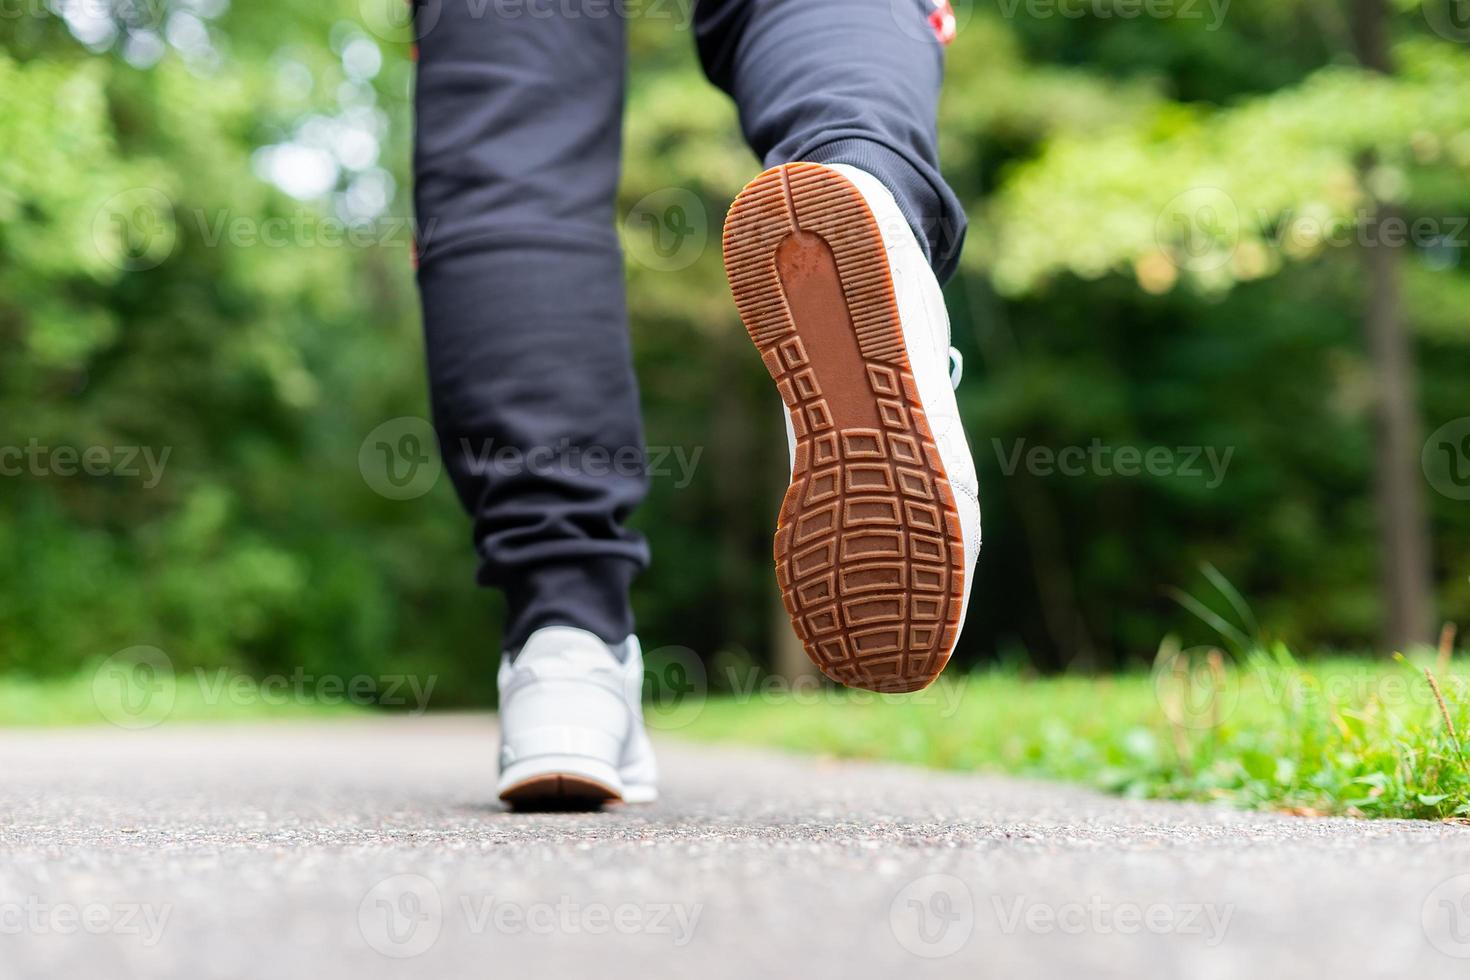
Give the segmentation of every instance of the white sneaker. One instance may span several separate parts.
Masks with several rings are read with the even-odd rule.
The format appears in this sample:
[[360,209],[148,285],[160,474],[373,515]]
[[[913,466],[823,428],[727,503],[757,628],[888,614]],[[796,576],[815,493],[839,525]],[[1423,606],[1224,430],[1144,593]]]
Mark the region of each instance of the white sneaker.
[[643,664],[638,638],[630,635],[617,652],[591,633],[569,627],[547,627],[534,632],[514,660],[503,656],[498,676],[501,733],[499,797],[515,806],[595,807],[605,802],[652,802],[656,797],[657,765],[644,727],[641,703]]
[[875,177],[850,166],[791,163],[766,171],[745,187],[732,206],[724,227],[724,263],[739,312],[779,390],[787,413],[792,478],[780,511],[775,539],[777,577],[787,610],[808,654],[827,676],[847,685],[881,691],[918,691],[938,676],[952,653],[963,621],[980,540],[980,517],[974,464],[961,427],[953,389],[959,379],[959,357],[950,346],[948,319],[938,282],[891,194]]

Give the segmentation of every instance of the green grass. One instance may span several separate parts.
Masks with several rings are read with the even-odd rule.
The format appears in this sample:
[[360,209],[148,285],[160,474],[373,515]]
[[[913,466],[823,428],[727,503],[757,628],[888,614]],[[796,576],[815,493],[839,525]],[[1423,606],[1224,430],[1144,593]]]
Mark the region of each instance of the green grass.
[[[1127,796],[1224,801],[1238,806],[1370,817],[1450,818],[1470,816],[1470,769],[1458,735],[1470,735],[1470,670],[1446,657],[1298,661],[1280,646],[1231,660],[1218,654],[1164,650],[1154,671],[1120,676],[1036,678],[1010,669],[947,677],[919,694],[882,696],[811,684],[795,688],[770,680],[751,686],[748,673],[717,663],[710,680],[737,692],[707,700],[676,695],[677,683],[655,688],[647,715],[653,728],[695,739],[750,742],[834,756],[893,761],[955,770],[997,772],[1080,782]],[[181,671],[141,661],[108,665],[57,681],[0,676],[0,726],[104,724],[141,729],[164,723],[340,716],[361,710],[337,697],[329,704],[293,688],[268,690],[241,676]],[[1429,679],[1432,672],[1444,700],[1441,704]]]
[[[1153,673],[1094,678],[1031,678],[1012,671],[989,671],[944,680],[918,695],[883,696],[813,687],[796,692],[774,688],[712,699],[686,724],[687,712],[669,714],[671,732],[702,740],[751,742],[841,757],[894,761],[954,770],[996,772],[1080,782],[1127,796],[1228,802],[1245,807],[1369,817],[1443,818],[1470,815],[1470,774],[1457,735],[1470,733],[1470,672],[1430,654],[1421,660],[1340,658],[1301,663],[1280,646],[1239,659],[1165,651]],[[1424,668],[1433,669],[1445,699],[1443,711]]]
[[146,729],[167,723],[222,722],[340,715],[358,710],[351,704],[324,704],[290,691],[263,690],[243,675],[209,673],[198,675],[188,672],[159,678],[125,674],[120,678],[105,671],[87,671],[73,676],[55,679],[33,679],[17,676],[0,676],[0,726],[37,727],[88,725],[114,725],[122,729]]

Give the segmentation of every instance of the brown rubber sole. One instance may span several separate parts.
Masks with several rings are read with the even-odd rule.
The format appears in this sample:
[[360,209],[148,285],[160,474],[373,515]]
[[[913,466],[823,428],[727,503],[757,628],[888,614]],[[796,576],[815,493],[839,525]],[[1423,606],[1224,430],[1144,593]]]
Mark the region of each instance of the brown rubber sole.
[[500,799],[517,811],[583,811],[600,809],[604,804],[622,804],[622,798],[616,790],[592,779],[568,774],[547,774],[526,779],[509,787],[500,794]]
[[957,636],[963,603],[963,541],[955,499],[920,402],[904,342],[889,263],[877,222],[857,187],[838,172],[816,164],[792,163],[768,170],[745,186],[730,209],[724,228],[724,263],[737,308],[791,416],[796,442],[794,471],[780,510],[774,548],[777,578],[793,626],[811,660],[830,678],[846,685],[885,693],[923,689],[942,671]]

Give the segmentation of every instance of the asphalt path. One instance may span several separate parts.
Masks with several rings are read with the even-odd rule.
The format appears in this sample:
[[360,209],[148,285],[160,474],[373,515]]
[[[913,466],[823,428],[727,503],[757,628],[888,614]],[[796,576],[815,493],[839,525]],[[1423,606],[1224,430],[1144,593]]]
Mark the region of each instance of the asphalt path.
[[657,804],[589,814],[511,814],[494,800],[494,721],[485,715],[262,725],[0,733],[0,980],[66,977],[304,978],[519,977],[866,977],[1464,977],[1470,974],[1470,829],[1450,824],[1313,819],[1192,805],[1123,801],[1069,786],[861,764],[661,740],[664,798]]

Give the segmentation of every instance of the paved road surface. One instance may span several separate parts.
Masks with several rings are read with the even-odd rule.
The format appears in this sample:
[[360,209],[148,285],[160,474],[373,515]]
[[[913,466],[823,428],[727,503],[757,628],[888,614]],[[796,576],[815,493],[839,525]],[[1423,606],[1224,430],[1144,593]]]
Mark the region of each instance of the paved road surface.
[[0,979],[36,977],[318,978],[440,977],[729,977],[861,978],[929,977],[1464,977],[1470,974],[1470,829],[1447,825],[1300,819],[1195,806],[1125,802],[1062,786],[825,761],[664,741],[665,801],[603,814],[509,815],[493,799],[492,720],[462,716],[245,727],[0,733]]

